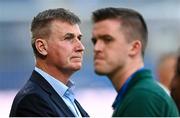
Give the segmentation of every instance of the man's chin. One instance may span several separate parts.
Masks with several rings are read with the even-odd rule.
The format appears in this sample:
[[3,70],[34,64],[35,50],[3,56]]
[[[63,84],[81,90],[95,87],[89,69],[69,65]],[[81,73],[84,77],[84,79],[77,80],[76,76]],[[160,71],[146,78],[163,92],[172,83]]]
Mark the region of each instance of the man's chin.
[[76,67],[72,69],[74,69],[74,71],[78,71],[82,68],[80,67]]
[[99,75],[106,75],[106,73],[98,70],[95,70],[95,73]]
[[82,68],[82,64],[80,63],[76,64],[75,64],[71,67],[75,70],[80,70]]

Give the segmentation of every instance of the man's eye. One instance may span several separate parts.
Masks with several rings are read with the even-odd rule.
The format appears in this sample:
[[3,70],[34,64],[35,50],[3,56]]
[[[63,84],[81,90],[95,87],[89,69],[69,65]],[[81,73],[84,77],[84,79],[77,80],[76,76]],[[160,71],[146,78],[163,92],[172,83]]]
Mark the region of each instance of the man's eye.
[[71,37],[65,37],[64,41],[65,40],[73,40],[73,38]]
[[96,44],[97,40],[94,38],[91,39],[91,40],[93,44]]
[[81,42],[82,37],[78,37],[78,38]]
[[113,40],[111,39],[113,38],[107,37],[103,39],[105,42],[109,42]]

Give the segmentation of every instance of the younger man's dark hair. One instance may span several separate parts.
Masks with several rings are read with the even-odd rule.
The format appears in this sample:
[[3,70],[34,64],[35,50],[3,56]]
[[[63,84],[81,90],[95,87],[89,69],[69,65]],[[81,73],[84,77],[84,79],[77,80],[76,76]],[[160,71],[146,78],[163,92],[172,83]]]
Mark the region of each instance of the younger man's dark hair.
[[136,11],[131,9],[123,8],[116,8],[108,7],[110,8],[105,8],[99,9],[93,12],[92,19],[94,23],[96,23],[105,20],[110,19],[114,19],[119,21],[122,27],[122,32],[123,30],[128,41],[131,41],[135,39],[139,39],[141,41],[142,45],[142,56],[144,56],[144,54],[148,39],[148,30],[145,22],[142,15]]

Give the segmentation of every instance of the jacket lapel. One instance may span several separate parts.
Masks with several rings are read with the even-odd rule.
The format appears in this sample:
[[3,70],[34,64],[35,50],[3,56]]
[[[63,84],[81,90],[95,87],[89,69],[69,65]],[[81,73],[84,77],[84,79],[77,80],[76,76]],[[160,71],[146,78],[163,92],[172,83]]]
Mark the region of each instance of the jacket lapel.
[[64,116],[72,117],[76,117],[74,115],[68,107],[63,100],[57,93],[53,88],[40,74],[35,71],[34,70],[31,76],[30,80],[36,83],[44,90],[49,94],[51,98],[58,107],[60,110],[60,111],[64,113]]
[[57,94],[51,94],[51,97],[54,102],[59,108],[59,110],[60,108],[62,112],[63,111],[65,115],[66,116],[71,117],[75,117],[75,116],[65,103],[61,97],[56,93]]

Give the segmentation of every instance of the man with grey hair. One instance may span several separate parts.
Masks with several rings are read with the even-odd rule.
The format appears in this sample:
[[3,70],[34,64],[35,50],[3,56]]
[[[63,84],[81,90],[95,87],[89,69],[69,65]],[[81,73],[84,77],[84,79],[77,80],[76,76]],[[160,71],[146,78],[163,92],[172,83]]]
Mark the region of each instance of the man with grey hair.
[[67,10],[62,8],[56,9],[50,9],[39,13],[33,20],[31,25],[32,39],[32,46],[34,53],[36,61],[35,69],[34,69],[30,78],[22,89],[18,93],[14,99],[10,113],[10,117],[88,117],[88,115],[74,97],[72,92],[73,82],[69,79],[72,74],[80,69],[82,65],[82,61],[83,57],[84,47],[81,41],[82,34],[79,27],[80,19],[73,13]]

